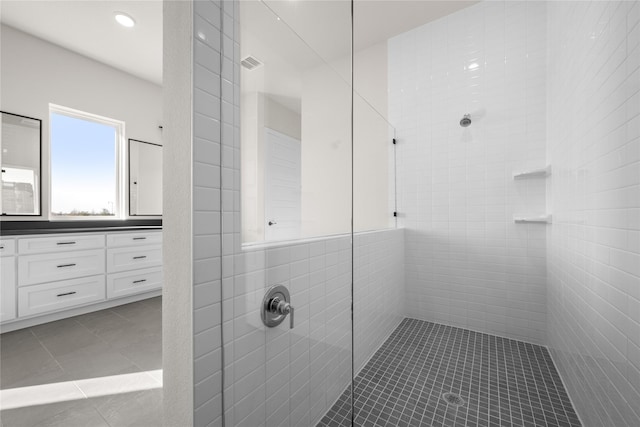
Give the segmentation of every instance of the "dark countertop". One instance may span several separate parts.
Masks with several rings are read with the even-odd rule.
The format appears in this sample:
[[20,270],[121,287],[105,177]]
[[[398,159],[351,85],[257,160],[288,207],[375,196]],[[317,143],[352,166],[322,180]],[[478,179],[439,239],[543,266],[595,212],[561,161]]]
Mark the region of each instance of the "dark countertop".
[[162,229],[162,219],[136,219],[134,220],[117,220],[95,221],[2,221],[0,224],[0,235],[5,236],[13,236],[43,234],[76,233],[97,232],[122,231],[151,230]]

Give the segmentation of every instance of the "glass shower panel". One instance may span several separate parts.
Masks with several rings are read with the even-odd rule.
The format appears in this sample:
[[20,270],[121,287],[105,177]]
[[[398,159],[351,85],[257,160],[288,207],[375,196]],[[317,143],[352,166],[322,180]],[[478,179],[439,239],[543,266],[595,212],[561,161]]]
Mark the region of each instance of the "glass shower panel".
[[[307,2],[299,4],[279,1],[242,1],[241,6],[241,68],[242,200],[242,243],[258,243],[348,233],[351,226],[351,105],[350,74],[344,70],[350,66],[349,38],[338,43],[329,40],[321,44],[307,40],[296,32],[299,28],[305,34],[320,21],[325,20],[339,31],[342,24],[350,26],[348,2]],[[327,5],[317,11],[318,4]],[[311,12],[320,15],[314,19]],[[328,56],[320,56],[321,50]]]
[[[368,379],[378,374],[374,370],[381,368],[376,352],[403,319],[404,291],[404,250],[403,229],[396,229],[395,170],[395,129],[388,122],[384,115],[386,104],[377,108],[373,91],[369,91],[366,95],[354,94],[354,221],[353,250],[354,269],[353,286],[354,311],[353,316],[354,356],[354,425],[359,426],[371,425],[372,419],[366,417],[372,413],[365,407]],[[386,80],[376,89],[386,97]],[[356,54],[354,68],[358,71],[358,55]],[[354,82],[357,91],[359,81]]]
[[[386,111],[386,105],[379,110],[367,96],[359,94],[356,87],[354,94],[353,117],[353,182],[354,188],[353,195],[354,233],[380,230],[396,227],[396,200],[395,129],[389,123],[381,111]],[[386,81],[383,81],[378,91],[386,91]]]
[[[223,230],[227,232],[227,222],[240,232],[222,239],[224,380],[225,423],[229,426],[300,426],[315,425],[351,382],[352,372],[351,285],[352,275],[352,155],[350,46],[351,2],[240,1],[240,78],[240,141],[239,184],[240,217],[234,212],[223,212]],[[323,38],[329,28],[348,37]]]

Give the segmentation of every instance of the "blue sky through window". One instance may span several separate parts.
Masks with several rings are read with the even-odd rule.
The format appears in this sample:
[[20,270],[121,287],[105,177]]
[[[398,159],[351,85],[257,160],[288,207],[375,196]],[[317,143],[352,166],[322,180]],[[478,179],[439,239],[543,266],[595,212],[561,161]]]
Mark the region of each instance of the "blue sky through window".
[[51,146],[51,211],[55,214],[70,215],[73,211],[99,215],[105,209],[113,215],[116,201],[116,127],[95,122],[71,117],[57,113],[52,113],[50,126]]

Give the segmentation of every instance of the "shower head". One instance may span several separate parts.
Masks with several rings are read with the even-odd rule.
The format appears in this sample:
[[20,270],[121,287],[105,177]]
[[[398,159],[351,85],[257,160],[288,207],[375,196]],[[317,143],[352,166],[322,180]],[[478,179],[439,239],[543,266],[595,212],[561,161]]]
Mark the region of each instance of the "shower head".
[[472,123],[470,114],[465,114],[463,117],[459,122],[461,127],[467,127]]

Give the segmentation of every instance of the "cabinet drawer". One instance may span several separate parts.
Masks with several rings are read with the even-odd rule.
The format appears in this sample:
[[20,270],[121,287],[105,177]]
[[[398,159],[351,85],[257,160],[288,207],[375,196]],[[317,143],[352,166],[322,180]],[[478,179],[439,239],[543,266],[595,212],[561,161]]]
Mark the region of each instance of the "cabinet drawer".
[[14,255],[16,251],[15,246],[15,239],[0,239],[0,255],[3,256],[10,256]]
[[93,275],[104,273],[105,266],[104,249],[95,249],[97,250],[77,251],[73,251],[61,253],[20,256],[18,263],[18,285],[21,286]]
[[89,303],[100,301],[105,299],[105,282],[104,275],[95,276],[58,282],[22,287],[18,289],[18,312],[20,317],[35,315],[43,313],[55,311]]
[[18,248],[20,254],[29,254],[47,252],[55,253],[56,252],[102,248],[105,246],[105,234],[87,235],[64,234],[66,235],[58,235],[51,237],[23,238],[19,239]]
[[155,244],[162,244],[162,231],[156,231],[154,232],[123,233],[117,233],[107,234],[106,240],[108,247],[141,246]]
[[15,257],[1,257],[0,288],[0,322],[2,322],[16,318],[16,280]]
[[152,268],[150,269],[145,269],[128,272],[117,273],[108,275],[107,280],[107,299],[116,298],[124,296],[158,289],[162,287],[162,268]]
[[150,267],[159,266],[162,261],[162,250],[159,244],[154,246],[131,247],[107,249],[107,272],[111,273]]

